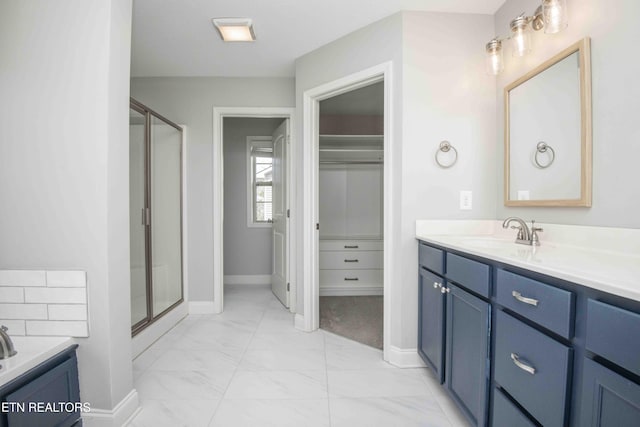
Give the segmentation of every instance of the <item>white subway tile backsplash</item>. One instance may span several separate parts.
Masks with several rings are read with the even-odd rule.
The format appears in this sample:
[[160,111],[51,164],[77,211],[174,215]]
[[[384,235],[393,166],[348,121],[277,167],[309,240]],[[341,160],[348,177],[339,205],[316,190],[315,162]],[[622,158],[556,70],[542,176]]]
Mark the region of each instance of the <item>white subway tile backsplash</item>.
[[0,303],[24,303],[24,292],[22,287],[0,287]]
[[50,336],[60,336],[83,337],[88,337],[88,326],[86,321],[32,321],[28,320],[26,323],[26,331],[27,335]]
[[48,320],[87,320],[87,308],[85,304],[48,304]]
[[82,271],[46,271],[46,286],[51,287],[86,287],[86,272]]
[[8,327],[7,333],[11,336],[25,336],[25,320],[18,320],[0,319],[0,325]]
[[35,270],[0,270],[0,286],[23,287],[42,286],[46,286],[46,278],[45,271]]
[[25,288],[25,302],[30,303],[36,303],[63,304],[67,303],[72,304],[76,303],[79,304],[86,303],[86,288]]
[[54,336],[63,336],[88,337],[88,320],[86,281],[86,272],[82,271],[7,270],[0,270],[0,325],[6,325],[9,329],[9,335]]
[[24,319],[47,319],[48,317],[46,304],[22,304],[0,303],[0,317],[7,319],[13,319],[17,320]]

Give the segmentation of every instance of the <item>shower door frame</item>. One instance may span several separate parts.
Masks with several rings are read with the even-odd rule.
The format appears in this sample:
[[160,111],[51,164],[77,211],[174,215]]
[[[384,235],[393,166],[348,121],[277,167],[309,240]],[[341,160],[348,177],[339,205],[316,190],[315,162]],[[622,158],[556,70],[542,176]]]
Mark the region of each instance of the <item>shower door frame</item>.
[[[145,116],[144,131],[144,207],[147,218],[145,226],[145,276],[146,298],[146,317],[131,326],[132,337],[137,335],[180,304],[184,302],[185,291],[184,286],[184,251],[183,218],[184,191],[183,182],[184,168],[183,159],[183,149],[184,131],[183,127],[168,119],[131,97],[130,102],[130,108]],[[151,192],[152,188],[151,177],[151,126],[152,116],[173,127],[180,132],[179,158],[180,172],[180,216],[179,220],[180,226],[180,299],[156,315],[153,312],[153,280],[152,271],[153,267],[152,246],[152,207]]]

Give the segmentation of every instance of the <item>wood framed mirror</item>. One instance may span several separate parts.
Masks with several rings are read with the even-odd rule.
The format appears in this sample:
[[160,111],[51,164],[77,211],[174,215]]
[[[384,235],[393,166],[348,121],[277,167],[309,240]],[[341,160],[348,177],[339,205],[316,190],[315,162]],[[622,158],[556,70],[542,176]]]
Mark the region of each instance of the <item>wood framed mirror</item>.
[[505,123],[504,192],[505,206],[560,206],[591,207],[592,135],[590,39],[586,38],[567,48],[504,88]]

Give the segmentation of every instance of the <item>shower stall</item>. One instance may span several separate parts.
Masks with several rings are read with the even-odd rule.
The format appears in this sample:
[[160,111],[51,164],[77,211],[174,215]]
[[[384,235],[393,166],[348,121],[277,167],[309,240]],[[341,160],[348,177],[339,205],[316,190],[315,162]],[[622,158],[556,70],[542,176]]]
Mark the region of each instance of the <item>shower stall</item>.
[[135,335],[183,301],[182,224],[182,154],[183,128],[162,116],[132,98],[130,104],[129,184],[130,194],[130,246],[131,314],[132,335]]

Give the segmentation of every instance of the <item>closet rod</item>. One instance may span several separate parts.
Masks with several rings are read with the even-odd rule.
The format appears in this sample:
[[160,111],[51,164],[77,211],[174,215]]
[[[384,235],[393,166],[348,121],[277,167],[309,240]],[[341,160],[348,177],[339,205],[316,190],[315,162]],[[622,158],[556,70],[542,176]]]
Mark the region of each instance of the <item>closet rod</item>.
[[321,161],[318,163],[323,164],[382,164],[385,162],[381,161],[361,161],[354,160],[350,161]]

